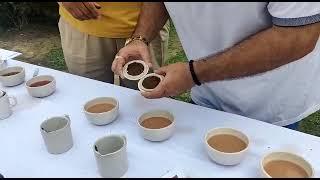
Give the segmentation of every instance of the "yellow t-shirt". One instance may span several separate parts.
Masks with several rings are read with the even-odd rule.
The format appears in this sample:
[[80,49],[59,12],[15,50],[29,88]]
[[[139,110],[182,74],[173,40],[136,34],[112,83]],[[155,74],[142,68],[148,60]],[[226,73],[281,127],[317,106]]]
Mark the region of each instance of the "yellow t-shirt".
[[101,14],[100,19],[95,19],[82,21],[78,20],[71,15],[64,7],[60,6],[59,11],[61,17],[72,26],[81,32],[91,35],[99,37],[116,38],[127,38],[131,36],[135,28],[137,22],[141,7],[142,3],[140,2],[97,2],[102,7],[98,10]]

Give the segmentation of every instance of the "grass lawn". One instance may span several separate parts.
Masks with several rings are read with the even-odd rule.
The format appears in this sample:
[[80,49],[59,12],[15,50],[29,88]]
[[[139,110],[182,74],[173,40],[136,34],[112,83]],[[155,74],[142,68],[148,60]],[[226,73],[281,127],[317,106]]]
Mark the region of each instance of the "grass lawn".
[[[62,51],[60,44],[60,41],[57,29],[52,28],[46,29],[48,27],[43,27],[44,35],[43,34],[36,32],[40,29],[39,26],[31,28],[29,31],[23,30],[24,35],[17,32],[18,36],[10,36],[10,34],[4,34],[0,35],[0,48],[11,49],[16,51],[23,52],[25,57],[18,58],[20,60],[39,65],[63,71],[66,71],[66,67]],[[173,26],[171,28],[169,43],[169,47],[167,64],[183,61],[186,61],[186,57],[181,45],[178,37]],[[320,110],[301,121],[299,126],[299,130],[306,133],[318,136],[320,137]],[[174,98],[181,101],[190,102],[190,94],[191,93],[187,92]],[[42,38],[48,34],[50,34],[49,38]],[[31,39],[25,38],[30,36],[31,33],[32,37]]]

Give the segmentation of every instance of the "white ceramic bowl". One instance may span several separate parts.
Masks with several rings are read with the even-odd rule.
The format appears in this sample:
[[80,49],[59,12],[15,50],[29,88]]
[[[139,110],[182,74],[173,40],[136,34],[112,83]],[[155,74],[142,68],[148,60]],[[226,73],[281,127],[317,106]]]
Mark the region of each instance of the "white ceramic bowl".
[[[148,66],[144,61],[140,60],[135,60],[131,61],[125,64],[123,68],[123,73],[124,77],[130,80],[138,80],[142,78],[147,75],[148,71],[149,71],[149,67]],[[134,76],[133,76],[129,74],[128,75],[128,71],[127,69],[130,64],[132,64],[133,63],[139,63],[143,65],[144,66],[144,70],[141,74]]]
[[[54,93],[56,89],[56,81],[54,77],[49,75],[40,75],[42,76],[37,76],[31,79],[26,82],[26,86],[29,94],[34,97],[43,98],[41,97],[46,97]],[[38,82],[41,81],[49,81],[51,82],[42,86],[34,87],[29,87],[34,83]]]
[[[14,67],[10,67],[4,68],[4,69],[0,71],[0,80],[3,86],[11,87],[16,86],[22,84],[25,80],[25,71],[23,67],[15,66]],[[11,72],[20,72],[14,75],[8,76],[1,76],[8,73],[10,73]]]
[[154,73],[149,73],[151,74],[148,74],[141,79],[139,80],[138,85],[138,89],[142,92],[149,92],[153,90],[154,89],[148,89],[143,86],[143,83],[144,79],[145,79],[151,76],[155,76],[160,78],[160,82],[163,80],[164,76]]
[[[142,114],[138,120],[138,125],[141,135],[146,139],[150,141],[163,141],[168,139],[173,135],[175,128],[175,122],[174,117],[170,112],[162,110],[156,110],[152,111]],[[142,126],[141,123],[146,119],[150,118],[152,117],[161,117],[169,119],[172,123],[168,126],[163,128],[157,129],[150,129]]]
[[297,155],[289,152],[271,152],[264,156],[260,162],[260,168],[261,176],[264,178],[273,178],[264,170],[265,165],[271,161],[278,160],[288,161],[300,166],[302,168],[305,170],[309,177],[310,178],[314,177],[314,170],[310,163],[300,156]]
[[[109,97],[99,97],[89,101],[84,105],[84,109],[83,109],[87,119],[92,123],[96,125],[105,125],[110,123],[114,121],[118,117],[119,113],[119,103],[115,98]],[[101,113],[92,113],[87,111],[88,108],[92,106],[98,104],[100,104],[103,103],[113,104],[115,107],[109,111]]]
[[[248,151],[249,147],[249,140],[247,136],[243,133],[237,130],[230,128],[217,128],[209,130],[206,134],[204,140],[205,142],[205,147],[210,158],[215,162],[222,165],[235,165],[240,163],[244,158]],[[247,144],[246,148],[238,152],[232,153],[228,153],[219,151],[213,148],[208,144],[208,140],[213,136],[223,134],[224,134],[236,136],[244,142]]]

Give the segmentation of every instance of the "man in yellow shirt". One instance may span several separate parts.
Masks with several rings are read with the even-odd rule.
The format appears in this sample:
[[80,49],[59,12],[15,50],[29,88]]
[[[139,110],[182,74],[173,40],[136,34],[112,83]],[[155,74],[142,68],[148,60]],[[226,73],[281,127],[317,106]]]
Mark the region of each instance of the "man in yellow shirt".
[[[114,75],[111,69],[111,66],[116,54],[125,44],[127,38],[131,37],[136,25],[142,3],[140,2],[59,2],[59,11],[60,15],[59,26],[62,47],[65,59],[69,72],[78,75],[110,83],[114,83]],[[170,25],[168,21],[155,40],[150,43],[150,49],[152,56],[154,66],[157,67],[162,66],[166,58],[166,52],[168,43],[169,29]],[[137,89],[136,84],[128,81],[122,81],[121,84],[128,87]]]

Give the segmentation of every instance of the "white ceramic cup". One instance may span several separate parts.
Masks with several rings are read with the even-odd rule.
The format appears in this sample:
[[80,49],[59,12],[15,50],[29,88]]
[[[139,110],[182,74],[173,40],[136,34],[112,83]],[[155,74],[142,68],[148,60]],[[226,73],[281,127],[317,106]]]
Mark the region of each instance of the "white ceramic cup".
[[289,152],[284,152],[278,151],[280,152],[272,152],[265,155],[260,162],[260,167],[261,177],[266,178],[272,178],[266,171],[264,167],[268,163],[275,160],[279,160],[288,161],[293,163],[299,166],[304,169],[308,176],[310,178],[314,177],[314,170],[310,163],[300,156]]
[[68,115],[58,116],[50,118],[41,123],[40,130],[45,143],[45,145],[49,153],[54,154],[60,154],[66,152],[73,147],[73,139],[70,125],[71,123],[70,118]]
[[[144,61],[140,60],[133,60],[131,61],[130,61],[124,65],[123,69],[123,73],[124,77],[130,80],[138,80],[142,78],[147,75],[148,71],[149,71],[149,67]],[[128,74],[128,70],[127,69],[130,64],[132,64],[133,63],[139,63],[143,65],[144,67],[144,69],[142,73],[138,75],[135,76]]]
[[[56,88],[56,81],[54,77],[49,75],[40,75],[42,76],[38,76],[34,77],[26,82],[26,87],[28,91],[28,92],[31,96],[40,98],[49,96],[55,92]],[[49,81],[51,82],[42,86],[35,87],[31,87],[32,84],[40,81]]]
[[[83,110],[87,119],[92,123],[96,125],[105,125],[110,123],[114,121],[118,117],[119,113],[119,103],[115,98],[109,97],[99,97],[89,101],[84,105],[84,109]],[[114,105],[115,107],[109,111],[100,113],[92,113],[87,111],[87,109],[97,104],[103,104],[101,103],[105,103]]]
[[160,82],[163,80],[164,76],[154,73],[149,73],[151,74],[148,74],[141,79],[139,80],[138,85],[138,89],[142,92],[149,92],[153,90],[154,89],[149,89],[144,87],[143,85],[143,81],[147,78],[151,76],[155,76],[159,78],[160,78]]
[[[11,96],[9,97],[6,92],[0,90],[0,120],[8,118],[12,113],[12,109],[11,108],[17,104],[17,101],[15,97],[11,97]],[[9,101],[12,100],[11,102]]]
[[[25,80],[25,71],[23,67],[16,66],[14,67],[8,67],[0,71],[0,80],[3,86],[12,87],[12,86],[16,86],[22,84]],[[19,72],[19,73],[9,76],[2,76],[5,74],[10,73],[13,72]]]
[[[154,111],[147,112],[141,115],[139,119],[138,120],[138,125],[141,135],[146,139],[150,141],[163,141],[168,139],[173,135],[175,128],[175,122],[174,117],[170,112],[162,110],[152,110]],[[172,123],[166,127],[158,129],[150,129],[142,126],[141,123],[145,120],[152,117],[162,117],[170,120]]]
[[[205,147],[210,158],[215,162],[222,165],[234,165],[238,164],[243,160],[247,153],[249,148],[249,140],[247,136],[243,133],[237,130],[230,128],[216,128],[208,131],[205,136],[204,140],[205,144]],[[228,153],[219,151],[215,149],[208,144],[208,140],[213,136],[217,135],[221,135],[222,134],[232,135],[242,140],[247,145],[246,148],[238,152],[232,153]]]
[[6,68],[6,61],[0,58],[0,70],[2,70]]
[[118,135],[114,134],[112,135],[108,135],[97,140],[94,144],[93,149],[98,169],[100,175],[104,178],[118,178],[123,177],[123,175],[127,172],[128,168],[127,147],[127,141],[125,136],[123,135]]

